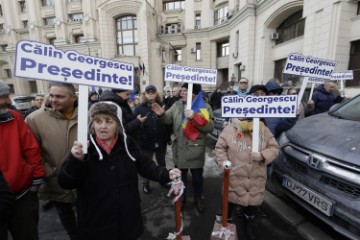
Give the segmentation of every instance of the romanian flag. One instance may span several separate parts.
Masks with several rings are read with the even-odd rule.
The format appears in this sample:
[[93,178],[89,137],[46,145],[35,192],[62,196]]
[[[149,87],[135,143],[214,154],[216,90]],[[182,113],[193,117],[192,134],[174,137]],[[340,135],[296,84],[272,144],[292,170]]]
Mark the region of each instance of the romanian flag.
[[202,97],[202,91],[200,91],[200,92],[197,96],[192,103],[192,107],[191,108],[194,112],[194,116],[192,120],[191,121],[186,118],[184,120],[182,124],[182,125],[184,136],[193,141],[195,141],[199,135],[200,133],[196,126],[202,126],[206,125],[209,121],[209,113],[205,104]]

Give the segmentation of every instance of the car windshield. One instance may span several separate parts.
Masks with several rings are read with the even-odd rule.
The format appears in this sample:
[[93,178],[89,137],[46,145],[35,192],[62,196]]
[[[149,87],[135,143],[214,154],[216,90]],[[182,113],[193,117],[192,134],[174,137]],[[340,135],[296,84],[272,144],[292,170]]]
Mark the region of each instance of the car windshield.
[[331,115],[344,119],[356,121],[360,121],[360,95],[356,97],[355,97],[351,100],[338,108],[337,107],[334,111],[330,112]]

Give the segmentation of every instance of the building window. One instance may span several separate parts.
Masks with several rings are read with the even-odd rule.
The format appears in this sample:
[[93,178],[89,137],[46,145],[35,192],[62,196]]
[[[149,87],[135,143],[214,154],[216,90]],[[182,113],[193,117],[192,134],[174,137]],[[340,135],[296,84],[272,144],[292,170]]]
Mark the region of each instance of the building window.
[[195,16],[195,29],[197,29],[201,27],[201,14],[199,13],[198,12]]
[[26,20],[24,21],[22,21],[23,27],[24,28],[28,28],[28,21]]
[[54,6],[54,0],[41,0],[42,5],[43,7],[50,6]]
[[223,4],[218,8],[215,10],[214,17],[214,25],[222,24],[222,23],[226,22],[229,10],[229,7],[226,2],[226,5],[223,5]]
[[138,39],[137,20],[136,16],[123,16],[116,19],[117,41],[117,52],[119,55],[134,56],[135,56],[137,51],[136,51],[138,44]]
[[33,93],[37,93],[38,91],[38,90],[37,86],[36,81],[28,81],[29,83],[30,92]]
[[358,2],[357,11],[357,15],[360,15],[360,1]]
[[9,90],[10,94],[14,94],[15,93],[14,86],[13,84],[8,84],[8,85],[10,89]]
[[224,42],[226,43],[218,43],[217,52],[217,57],[222,57],[229,56],[229,42]]
[[77,35],[73,35],[74,41],[74,43],[79,43],[84,42],[82,40],[84,39],[84,35],[82,34],[75,34]]
[[304,11],[300,10],[289,17],[280,24],[276,31],[279,35],[279,37],[276,41],[276,44],[279,44],[295,38],[304,35],[305,23],[305,19],[301,17],[303,12]]
[[182,60],[182,49],[177,49],[173,50],[175,51],[175,57],[174,55],[175,58],[176,63],[177,62],[181,62]]
[[345,84],[347,87],[360,86],[360,40],[352,42],[351,41],[350,55],[349,66],[349,70],[353,70],[353,80],[347,81],[345,81]]
[[19,4],[21,13],[27,13],[26,2],[24,1],[19,1]]
[[0,16],[3,16],[2,5],[0,3]]
[[197,42],[196,45],[196,60],[201,60],[201,43]]
[[182,1],[173,1],[164,3],[163,6],[164,10],[169,10],[184,9],[185,7],[185,2],[184,0]]
[[48,18],[44,18],[44,24],[48,26],[56,25],[55,24],[56,18],[54,17],[50,17]]
[[54,36],[53,38],[49,38],[47,39],[49,44],[54,45],[55,43],[56,38]]
[[4,32],[4,24],[0,24],[0,33],[3,32]]
[[11,69],[4,69],[4,76],[5,80],[7,78],[12,78],[12,74]]
[[279,83],[287,83],[288,81],[292,81],[294,85],[298,85],[296,84],[300,83],[300,77],[296,75],[288,74],[283,74],[283,71],[287,58],[276,61],[275,60],[274,78],[279,80]]
[[6,51],[6,47],[9,45],[5,44],[2,44],[4,45],[0,45],[0,51]]
[[77,13],[73,14],[69,14],[68,17],[68,21],[71,22],[82,22],[83,18],[83,13]]

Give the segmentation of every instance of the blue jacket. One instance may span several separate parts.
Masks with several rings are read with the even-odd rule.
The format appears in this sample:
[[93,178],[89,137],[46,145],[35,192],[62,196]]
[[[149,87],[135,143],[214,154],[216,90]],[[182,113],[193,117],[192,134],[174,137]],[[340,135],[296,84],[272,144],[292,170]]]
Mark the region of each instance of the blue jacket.
[[314,101],[315,105],[313,113],[314,114],[322,113],[328,111],[333,104],[340,102],[344,99],[340,96],[335,97],[333,94],[334,93],[328,92],[326,91],[323,84],[316,88],[316,89],[313,94],[312,99]]

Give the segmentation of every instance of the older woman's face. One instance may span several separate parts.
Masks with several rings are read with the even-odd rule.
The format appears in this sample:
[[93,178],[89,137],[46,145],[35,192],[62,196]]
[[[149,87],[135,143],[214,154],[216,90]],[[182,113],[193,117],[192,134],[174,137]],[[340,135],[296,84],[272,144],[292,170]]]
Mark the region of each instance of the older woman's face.
[[98,115],[100,116],[96,116],[93,125],[96,135],[98,138],[105,142],[111,142],[114,138],[118,129],[117,122],[113,117],[106,115]]

